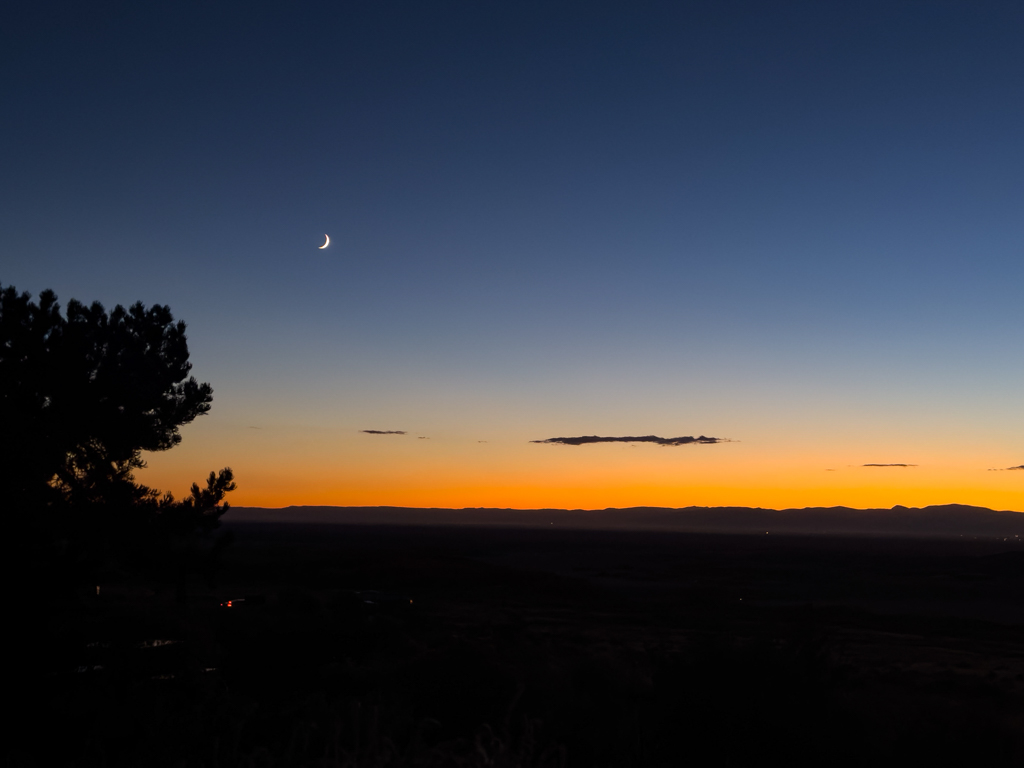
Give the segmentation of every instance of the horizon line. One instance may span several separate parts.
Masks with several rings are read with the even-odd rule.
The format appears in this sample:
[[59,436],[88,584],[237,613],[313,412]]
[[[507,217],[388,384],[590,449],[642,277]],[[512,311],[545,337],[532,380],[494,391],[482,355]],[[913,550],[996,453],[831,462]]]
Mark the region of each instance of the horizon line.
[[1001,509],[957,502],[912,506],[897,504],[888,507],[856,507],[840,504],[797,507],[769,507],[738,505],[690,505],[686,506],[636,505],[624,507],[597,507],[593,508],[571,507],[510,507],[488,506],[461,507],[396,505],[392,504],[361,505],[313,504],[293,504],[279,507],[250,505],[231,505],[228,510],[256,510],[279,511],[290,509],[379,509],[467,511],[495,510],[513,512],[532,512],[549,511],[572,512],[594,512],[625,511],[637,509],[678,510],[700,509],[704,510],[725,509],[739,509],[782,512],[820,509],[824,510],[841,509],[857,511],[877,511],[920,510],[947,507],[959,507],[1000,512],[1009,512],[1017,514],[1024,514],[1024,510]]

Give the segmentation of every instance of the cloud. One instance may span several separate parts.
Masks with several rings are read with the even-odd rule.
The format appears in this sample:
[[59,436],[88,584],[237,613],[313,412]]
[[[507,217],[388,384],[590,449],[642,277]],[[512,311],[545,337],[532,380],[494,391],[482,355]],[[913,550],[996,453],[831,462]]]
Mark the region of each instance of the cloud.
[[576,446],[585,444],[610,442],[633,443],[645,442],[665,446],[676,446],[694,444],[713,444],[733,441],[722,438],[709,437],[702,435],[697,437],[687,436],[668,438],[659,437],[654,435],[614,437],[593,436],[565,437],[558,437],[541,440],[529,441],[534,443],[572,445]]
[[395,430],[374,430],[361,430],[361,432],[366,434],[383,435],[404,435],[407,433],[405,431]]
[[1017,466],[1004,468],[997,468],[991,469],[988,471],[1009,471],[1024,470],[1024,465]]
[[914,467],[919,466],[915,464],[899,463],[867,463],[860,466],[867,467]]
[[425,436],[419,436],[418,439],[423,440],[430,439],[429,437]]

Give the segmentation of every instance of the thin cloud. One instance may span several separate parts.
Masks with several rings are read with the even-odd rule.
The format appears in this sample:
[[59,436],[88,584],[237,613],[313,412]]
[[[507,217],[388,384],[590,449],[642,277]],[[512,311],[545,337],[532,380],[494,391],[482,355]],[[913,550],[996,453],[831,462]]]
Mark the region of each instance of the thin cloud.
[[423,440],[431,439],[429,437],[425,436],[419,436],[418,439]]
[[997,468],[991,469],[988,471],[1011,471],[1024,470],[1024,465],[1017,466],[1004,468]]
[[689,436],[666,438],[653,435],[639,436],[607,437],[593,435],[589,436],[569,437],[557,437],[541,440],[530,441],[531,443],[572,445],[577,446],[586,444],[611,442],[616,443],[651,443],[663,446],[677,446],[693,444],[714,444],[733,441],[723,438],[709,437],[702,435],[697,437]]
[[396,430],[374,430],[361,430],[361,432],[366,434],[381,435],[403,435],[407,434],[406,431]]
[[919,466],[915,464],[899,463],[867,463],[860,466],[867,467],[914,467]]

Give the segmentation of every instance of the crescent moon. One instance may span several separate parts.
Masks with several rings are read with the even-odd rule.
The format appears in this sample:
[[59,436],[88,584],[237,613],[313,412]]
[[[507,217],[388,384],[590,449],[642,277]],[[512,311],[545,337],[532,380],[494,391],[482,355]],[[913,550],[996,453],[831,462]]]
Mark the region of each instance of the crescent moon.
[[326,237],[325,243],[321,246],[318,247],[318,249],[324,249],[329,246],[330,241],[329,236],[325,234],[325,239]]

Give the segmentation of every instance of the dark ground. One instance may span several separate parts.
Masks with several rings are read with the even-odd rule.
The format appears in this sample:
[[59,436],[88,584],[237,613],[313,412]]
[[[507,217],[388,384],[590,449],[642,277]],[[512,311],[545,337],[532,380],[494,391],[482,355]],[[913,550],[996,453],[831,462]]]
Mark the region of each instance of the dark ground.
[[[33,704],[24,706],[6,743],[7,765],[497,766],[822,765],[1020,765],[1024,757],[1024,547],[1013,541],[945,541],[444,527],[422,528],[238,524],[215,588],[196,582],[183,603],[171,588],[122,579],[53,600],[43,661],[30,671]],[[42,721],[51,737],[29,736]],[[218,603],[241,596],[247,600],[224,609]]]

